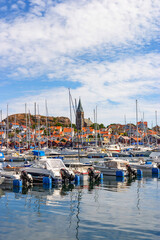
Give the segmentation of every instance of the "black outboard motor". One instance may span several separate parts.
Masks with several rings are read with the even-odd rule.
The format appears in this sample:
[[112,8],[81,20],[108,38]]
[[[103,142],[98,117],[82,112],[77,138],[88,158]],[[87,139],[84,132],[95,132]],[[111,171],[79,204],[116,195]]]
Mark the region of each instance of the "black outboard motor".
[[71,181],[73,181],[75,177],[72,173],[70,174],[68,170],[63,168],[63,169],[60,170],[60,171],[62,178],[63,181],[66,182],[66,180]]
[[21,178],[23,182],[23,183],[24,186],[28,186],[33,184],[33,179],[31,175],[29,173],[28,175],[26,171],[22,171],[21,174]]
[[93,170],[95,169],[89,168],[88,169],[88,174],[90,178],[90,181],[94,181],[93,180],[95,181],[100,179],[100,173],[97,173]]
[[128,173],[130,177],[133,176],[137,176],[137,174],[136,170],[132,169],[130,165],[126,165]]

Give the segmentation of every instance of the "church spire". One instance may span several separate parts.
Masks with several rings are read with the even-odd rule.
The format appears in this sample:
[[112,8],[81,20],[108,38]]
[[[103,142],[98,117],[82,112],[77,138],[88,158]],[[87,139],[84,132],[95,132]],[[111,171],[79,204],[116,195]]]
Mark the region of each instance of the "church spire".
[[78,108],[77,107],[77,112],[84,112],[83,109],[81,102],[81,99],[79,99]]
[[83,108],[81,103],[81,99],[79,97],[79,101],[78,106],[76,112],[76,124],[77,130],[82,130],[82,127],[84,127],[84,113]]

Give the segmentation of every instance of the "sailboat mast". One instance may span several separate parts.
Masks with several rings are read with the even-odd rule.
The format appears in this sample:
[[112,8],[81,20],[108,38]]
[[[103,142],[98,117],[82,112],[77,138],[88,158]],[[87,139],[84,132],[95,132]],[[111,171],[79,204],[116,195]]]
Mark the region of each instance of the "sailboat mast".
[[30,117],[30,110],[28,111],[29,119],[29,130],[28,134],[29,140],[29,149],[30,147],[30,131],[31,127],[30,124],[31,126]]
[[[71,129],[71,137],[72,145],[73,145],[73,138],[72,125],[72,117],[71,104],[71,99],[70,88],[68,89],[69,91],[69,103],[70,115]],[[72,147],[73,147],[73,146],[72,146]]]
[[7,147],[8,150],[8,103],[7,105],[7,120],[6,133]]
[[96,149],[97,147],[97,105],[96,107],[95,114],[96,126]]
[[137,133],[137,149],[138,147],[138,108],[137,104],[138,106],[137,101],[136,99],[136,123],[137,131],[136,129]]
[[46,114],[46,128],[47,142],[47,149],[48,147],[48,113],[47,100],[45,100]]
[[27,122],[27,104],[25,102],[25,108],[26,122],[26,145],[28,149],[28,135]]
[[155,111],[155,116],[156,128],[156,147],[157,145],[157,111]]

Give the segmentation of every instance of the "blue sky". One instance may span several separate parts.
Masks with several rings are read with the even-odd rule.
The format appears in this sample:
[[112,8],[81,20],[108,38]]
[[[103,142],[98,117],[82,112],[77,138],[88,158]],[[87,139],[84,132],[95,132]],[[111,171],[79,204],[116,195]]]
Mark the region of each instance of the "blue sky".
[[139,121],[144,114],[144,120],[148,122],[150,126],[155,124],[155,111],[158,111],[158,122],[159,124],[160,99],[160,5],[158,0],[86,0],[78,1],[72,0],[64,1],[42,0],[0,0],[0,85],[1,89],[0,100],[0,108],[3,112],[3,117],[6,117],[6,106],[8,103],[9,109],[9,114],[20,113],[25,112],[25,103],[27,103],[27,110],[34,114],[34,101],[39,105],[40,114],[45,114],[45,100],[47,100],[49,115],[56,116],[65,116],[69,117],[69,111],[68,88],[70,88],[73,100],[81,97],[82,103],[86,118],[90,117],[93,121],[93,109],[97,107],[98,117],[98,122],[107,125],[113,122],[124,124],[124,116],[126,116],[126,121],[135,123],[135,101],[138,100],[138,109]]

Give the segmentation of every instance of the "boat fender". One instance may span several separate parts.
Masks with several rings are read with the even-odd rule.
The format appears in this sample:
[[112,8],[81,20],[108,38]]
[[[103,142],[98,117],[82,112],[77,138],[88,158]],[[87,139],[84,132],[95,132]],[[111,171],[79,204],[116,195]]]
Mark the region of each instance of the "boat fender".
[[159,175],[159,168],[152,168],[152,174],[155,175]]

